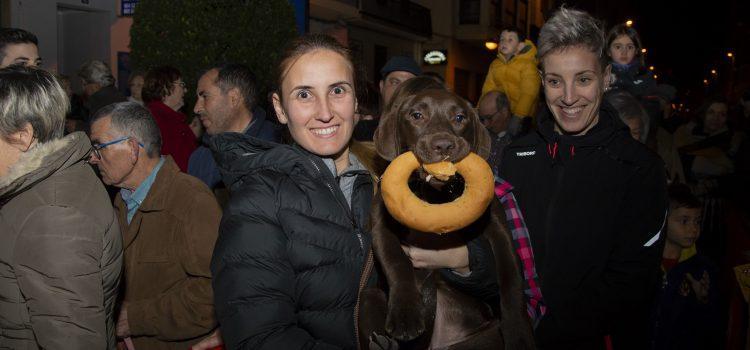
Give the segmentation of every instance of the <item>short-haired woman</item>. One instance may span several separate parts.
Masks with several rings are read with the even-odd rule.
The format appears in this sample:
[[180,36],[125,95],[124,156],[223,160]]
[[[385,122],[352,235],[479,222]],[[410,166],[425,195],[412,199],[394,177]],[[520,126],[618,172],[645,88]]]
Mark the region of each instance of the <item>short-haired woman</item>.
[[184,105],[184,95],[187,90],[179,70],[170,66],[161,66],[150,70],[145,76],[142,94],[143,100],[147,107],[154,117],[161,131],[162,141],[162,154],[172,156],[182,172],[186,172],[189,158],[193,151],[197,148],[196,135],[187,123],[187,116],[178,110]]
[[610,83],[610,68],[604,35],[598,21],[585,12],[562,8],[547,21],[541,30],[538,45],[541,76],[548,111],[540,116],[538,130],[515,141],[505,149],[500,173],[513,187],[529,230],[544,298],[549,309],[534,333],[540,349],[604,349],[607,335],[616,349],[649,349],[649,306],[655,292],[658,264],[661,254],[661,231],[667,207],[665,170],[662,161],[644,145],[633,139],[613,108],[602,100],[603,93]]

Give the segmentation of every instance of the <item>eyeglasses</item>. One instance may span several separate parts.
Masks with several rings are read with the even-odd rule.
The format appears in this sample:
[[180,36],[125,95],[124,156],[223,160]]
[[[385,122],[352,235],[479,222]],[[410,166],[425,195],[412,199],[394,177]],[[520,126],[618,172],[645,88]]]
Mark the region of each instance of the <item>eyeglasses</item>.
[[[124,137],[116,140],[101,144],[92,144],[92,156],[94,156],[98,159],[102,159],[102,157],[100,151],[106,148],[107,147],[121,142],[133,138],[129,136],[128,137]],[[138,142],[138,146],[145,148],[145,147],[142,143]]]
[[478,115],[479,118],[482,123],[492,120],[493,118],[494,117],[499,114],[499,111],[492,114],[486,115]]

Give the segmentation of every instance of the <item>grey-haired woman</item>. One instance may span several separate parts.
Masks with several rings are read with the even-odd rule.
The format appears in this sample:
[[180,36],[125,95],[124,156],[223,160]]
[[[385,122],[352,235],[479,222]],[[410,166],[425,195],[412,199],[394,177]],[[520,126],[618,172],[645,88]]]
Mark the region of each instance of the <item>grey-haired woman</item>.
[[56,79],[48,72],[34,68],[12,67],[0,70],[0,348],[23,349],[115,349],[115,339],[113,313],[122,265],[122,242],[115,215],[104,187],[86,162],[92,144],[83,132],[75,132],[62,138],[66,111],[69,106],[68,98]]

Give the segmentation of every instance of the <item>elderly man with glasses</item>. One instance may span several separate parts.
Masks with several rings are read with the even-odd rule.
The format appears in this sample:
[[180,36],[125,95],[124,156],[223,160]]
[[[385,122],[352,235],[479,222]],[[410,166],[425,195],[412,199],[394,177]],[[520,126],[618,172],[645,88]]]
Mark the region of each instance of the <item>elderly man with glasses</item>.
[[491,150],[488,161],[493,171],[493,173],[497,175],[500,168],[500,164],[504,147],[511,143],[513,136],[508,131],[509,122],[512,115],[508,98],[505,93],[493,90],[486,93],[479,101],[477,111],[481,122],[489,131],[492,137]]
[[221,211],[213,194],[201,180],[180,172],[171,156],[160,156],[161,140],[159,129],[148,110],[133,101],[104,106],[92,119],[91,130],[92,150],[89,162],[99,168],[104,183],[118,187],[120,191],[115,200],[115,209],[124,240],[125,266],[124,295],[117,319],[116,334],[120,339],[129,339],[137,349],[186,349],[216,328],[209,265],[215,241],[217,237]]

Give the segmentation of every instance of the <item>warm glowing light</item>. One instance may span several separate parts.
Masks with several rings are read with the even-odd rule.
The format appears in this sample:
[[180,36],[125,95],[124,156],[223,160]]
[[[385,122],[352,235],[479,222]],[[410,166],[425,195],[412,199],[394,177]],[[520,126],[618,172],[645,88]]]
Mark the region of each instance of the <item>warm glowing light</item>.
[[496,50],[498,47],[498,43],[497,43],[493,41],[486,41],[485,43],[485,47],[489,50]]
[[642,51],[641,52],[644,54],[648,51],[646,50],[648,49],[644,48],[640,50]]
[[659,78],[658,77],[658,75],[654,74],[653,77],[655,79]]
[[654,66],[650,66],[649,69],[650,70],[652,71],[656,68]]
[[711,72],[711,74],[716,75],[717,73],[718,72],[714,69],[712,69]]
[[631,27],[633,25],[633,21],[631,20],[627,20],[625,23],[627,27]]
[[732,52],[728,52],[727,55],[727,57],[731,58],[732,56],[733,58],[733,53]]
[[708,84],[708,80],[706,78],[705,80],[704,78],[703,83],[707,85]]

